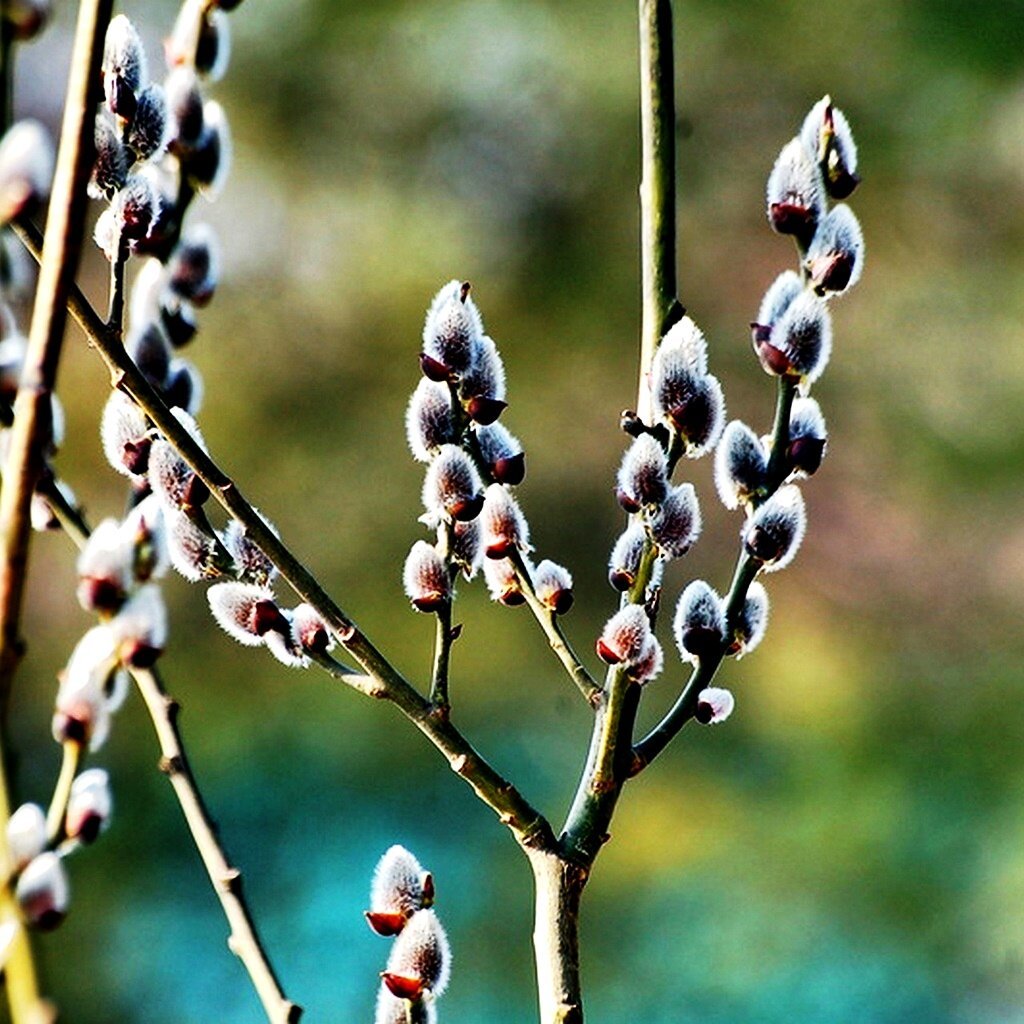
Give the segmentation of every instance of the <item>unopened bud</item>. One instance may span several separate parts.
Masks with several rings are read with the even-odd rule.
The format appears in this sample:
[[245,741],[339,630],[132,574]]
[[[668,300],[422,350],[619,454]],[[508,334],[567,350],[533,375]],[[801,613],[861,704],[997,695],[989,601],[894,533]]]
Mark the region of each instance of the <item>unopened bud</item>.
[[422,377],[412,395],[406,413],[406,426],[407,440],[413,456],[417,461],[429,463],[441,446],[456,441],[450,394],[447,385]]
[[634,520],[618,538],[610,556],[608,577],[611,585],[614,589],[624,592],[629,590],[635,582],[647,536],[645,528],[640,520]]
[[785,485],[760,506],[748,523],[743,535],[745,548],[751,556],[762,563],[764,571],[769,572],[779,570],[790,563],[798,550],[806,529],[806,513],[803,498],[799,488],[794,485]]
[[139,35],[132,22],[124,15],[116,15],[110,22],[107,29],[101,68],[104,78],[104,87],[108,105],[112,112],[130,120],[134,113],[134,106],[129,109],[118,107],[118,101],[125,99],[122,95],[124,89],[133,94],[137,93],[145,84],[147,76],[145,52]]
[[280,663],[293,668],[306,668],[309,663],[303,648],[295,631],[293,613],[287,609],[279,609],[280,619],[278,625],[266,633],[264,638],[268,650]]
[[108,699],[108,689],[118,665],[117,639],[107,626],[101,625],[92,628],[79,640],[62,674],[55,703],[55,712],[52,725],[54,738],[61,743],[68,741],[88,742],[90,749],[95,751],[101,747],[109,731],[110,709]]
[[690,317],[684,315],[665,334],[658,348],[659,352],[664,350],[665,354],[674,353],[682,357],[685,366],[693,375],[700,376],[707,374],[707,342],[701,330]]
[[424,354],[434,360],[452,374],[461,374],[470,369],[475,352],[480,344],[483,331],[481,319],[475,304],[469,294],[470,288],[469,283],[452,280],[437,293],[428,311],[423,332]]
[[150,446],[146,416],[130,397],[122,392],[114,390],[110,395],[105,405],[101,421],[101,437],[103,449],[108,462],[115,471],[129,477],[143,477],[147,471]]
[[432,525],[445,518],[463,521],[473,520],[479,514],[484,502],[483,486],[476,468],[467,454],[454,444],[444,444],[440,449],[427,471],[422,493],[423,501]]
[[222,78],[228,67],[230,56],[230,39],[229,20],[222,10],[209,10],[201,21],[197,46],[195,52],[195,71],[216,82]]
[[736,656],[738,660],[755,649],[759,645],[765,634],[768,622],[769,604],[767,592],[761,583],[754,581],[749,586],[746,598],[740,612],[731,644],[727,653]]
[[164,84],[169,120],[169,130],[172,148],[193,147],[199,142],[204,126],[203,103],[194,69],[186,65],[179,65],[170,72]]
[[764,446],[753,430],[741,421],[733,420],[727,426],[715,453],[715,484],[722,503],[729,509],[735,509],[762,495],[767,485],[768,458]]
[[169,561],[164,513],[160,500],[156,495],[150,494],[132,509],[122,524],[120,530],[125,543],[131,552],[132,575],[137,582],[145,582],[165,575]]
[[108,773],[102,768],[91,768],[78,775],[72,783],[65,820],[65,831],[69,838],[75,839],[84,844],[91,844],[108,826],[112,810],[112,799]]
[[484,557],[482,547],[479,517],[471,522],[455,522],[454,527],[454,542],[452,546],[451,556],[452,560],[462,571],[467,580],[473,579]]
[[171,563],[182,576],[192,582],[219,577],[223,573],[216,539],[202,528],[186,513],[175,507],[164,505],[163,511],[167,534],[167,546]]
[[0,223],[7,223],[22,213],[30,211],[48,194],[53,174],[54,157],[52,143],[44,126],[36,120],[23,120],[13,125],[0,140]]
[[810,291],[804,290],[794,298],[771,331],[770,339],[755,344],[763,367],[770,374],[797,377],[809,384],[817,380],[826,368],[831,353],[832,339],[831,319],[825,303]]
[[719,382],[713,376],[697,372],[693,365],[705,362],[701,355],[703,350],[681,344],[670,344],[662,343],[655,355],[651,375],[651,389],[655,415],[669,423],[687,442],[687,456],[697,457],[714,445],[720,432],[724,411],[724,400]]
[[525,476],[525,455],[520,441],[499,423],[478,427],[476,434],[482,456],[495,480],[499,483],[515,486],[521,483]]
[[551,611],[559,615],[567,613],[572,606],[574,598],[572,577],[568,570],[550,560],[545,559],[536,566],[533,575],[533,583],[537,598]]
[[11,28],[14,38],[20,41],[26,41],[34,37],[43,27],[49,18],[51,11],[51,0],[4,0],[0,14]]
[[[231,519],[220,536],[224,546],[233,559],[237,574],[242,581],[264,587],[268,586],[277,575],[277,570],[272,561],[249,536],[247,529],[239,520]],[[266,526],[276,536],[280,536],[277,528],[264,517],[262,513],[258,513]]]
[[202,378],[197,367],[188,360],[177,358],[170,361],[166,383],[162,390],[164,399],[170,408],[183,410],[193,417],[200,411],[204,392]]
[[195,224],[187,229],[168,262],[168,287],[176,296],[202,307],[212,298],[218,281],[219,271],[219,249],[216,236],[208,224]]
[[198,143],[189,153],[184,162],[187,175],[194,185],[207,199],[214,200],[218,196],[230,169],[232,153],[232,142],[228,120],[220,104],[214,101],[207,101],[203,108],[204,128]]
[[422,612],[436,612],[451,599],[451,579],[447,566],[435,548],[425,541],[419,540],[413,545],[406,559],[403,570],[403,583],[406,594],[415,608]]
[[15,810],[6,825],[6,836],[11,870],[17,872],[21,870],[34,858],[43,852],[47,843],[46,816],[41,807],[33,803],[25,803]]
[[290,632],[291,624],[284,618],[271,590],[266,587],[231,581],[212,585],[206,593],[213,616],[222,629],[241,644],[248,646],[259,646],[265,643],[265,636],[272,631]]
[[492,600],[499,602],[509,607],[519,606],[525,602],[525,597],[520,586],[513,563],[507,559],[499,559],[485,558],[482,563],[484,578]]
[[725,632],[725,617],[722,602],[716,591],[704,580],[694,580],[685,589],[679,598],[673,622],[674,639],[682,659],[695,665],[702,659],[712,658],[722,652]]
[[680,557],[688,552],[699,536],[702,524],[699,505],[695,490],[691,483],[685,483],[670,489],[664,502],[650,521],[651,534],[662,555],[669,557]]
[[93,198],[111,200],[126,184],[130,161],[128,155],[114,127],[106,116],[97,115],[95,123],[94,136],[96,156],[88,186],[88,194]]
[[120,660],[124,665],[139,668],[150,668],[165,648],[167,637],[167,614],[160,587],[154,583],[149,583],[137,589],[109,622],[109,627],[114,635]]
[[161,329],[155,322],[146,322],[142,327],[134,328],[130,331],[125,342],[126,350],[148,381],[158,390],[165,386],[169,372],[170,354],[167,342]]
[[124,187],[115,196],[111,207],[115,224],[122,237],[132,240],[142,239],[148,235],[160,210],[160,198],[148,177],[136,174],[129,176]]
[[471,365],[461,378],[459,390],[471,417],[478,423],[486,425],[494,422],[505,408],[506,386],[504,366],[494,341],[488,335],[481,335],[473,349]]
[[821,223],[808,251],[805,266],[810,276],[810,282],[816,294],[827,297],[843,293],[858,282],[863,271],[864,249],[863,234],[858,220],[849,207],[840,203],[832,209]]
[[515,550],[530,551],[528,524],[517,502],[503,485],[496,483],[487,488],[481,516],[482,539],[485,555],[491,559],[506,559]]
[[735,703],[733,695],[729,690],[712,687],[707,687],[699,694],[696,708],[694,714],[695,719],[702,724],[709,725],[718,724],[725,721],[732,713]]
[[637,438],[624,454],[617,478],[617,495],[620,505],[628,512],[633,513],[650,504],[660,504],[666,498],[668,486],[667,459],[664,450],[656,438],[646,434]]
[[860,180],[856,172],[857,162],[857,149],[848,122],[842,111],[834,106],[827,95],[812,108],[801,127],[801,138],[808,151],[821,169],[827,192],[833,199],[844,200],[854,191]]
[[601,635],[597,641],[596,648],[599,657],[608,664],[632,663],[639,659],[645,652],[651,632],[648,615],[643,605],[629,604],[620,610],[608,620]]
[[55,853],[47,851],[40,854],[27,865],[18,878],[15,890],[15,897],[22,914],[29,925],[43,931],[53,930],[60,925],[67,913],[69,898],[69,890],[67,877],[59,856]]
[[142,161],[158,156],[166,144],[167,136],[167,113],[163,87],[154,83],[145,87],[139,96],[136,111],[131,123],[126,143],[134,152],[136,159]]
[[818,470],[825,453],[827,442],[827,431],[825,421],[817,401],[809,397],[798,397],[794,399],[790,417],[789,440],[787,451],[787,464],[791,467],[794,478],[800,478],[812,475]]
[[190,303],[183,301],[162,304],[159,314],[161,326],[171,344],[176,348],[180,348],[192,340],[198,329],[198,324],[194,310]]
[[413,913],[393,945],[383,977],[384,982],[393,994],[401,998],[417,1000],[425,992],[430,992],[435,997],[441,997],[449,981],[451,955],[447,937],[433,910],[423,909]]
[[413,854],[400,845],[394,845],[385,852],[375,868],[370,895],[370,909],[365,915],[371,928],[379,934],[387,936],[395,935],[402,931],[408,919],[416,912],[431,907],[434,897],[434,886],[432,876],[424,870]]
[[113,263],[118,257],[120,242],[120,235],[117,223],[112,209],[108,207],[101,212],[97,218],[93,233],[93,240],[109,262]]
[[293,627],[296,638],[304,651],[317,654],[324,654],[335,648],[335,639],[320,615],[312,606],[306,603],[302,603],[293,610]]
[[80,603],[85,610],[114,612],[124,603],[131,580],[131,550],[125,543],[119,524],[116,520],[109,518],[102,521],[93,531],[77,559],[77,571],[79,579],[77,594]]
[[664,664],[664,654],[662,646],[655,635],[651,632],[643,649],[629,671],[630,678],[636,683],[643,684],[653,681],[662,671]]
[[799,138],[793,138],[781,151],[773,167],[767,183],[767,213],[770,224],[777,233],[794,235],[803,248],[808,246],[824,213],[824,199],[820,173]]
[[[151,444],[148,472],[151,488],[167,506],[182,509],[201,506],[207,499],[210,491],[169,442],[160,438]],[[182,409],[176,407],[172,412],[200,448],[207,450],[199,428],[194,419]]]

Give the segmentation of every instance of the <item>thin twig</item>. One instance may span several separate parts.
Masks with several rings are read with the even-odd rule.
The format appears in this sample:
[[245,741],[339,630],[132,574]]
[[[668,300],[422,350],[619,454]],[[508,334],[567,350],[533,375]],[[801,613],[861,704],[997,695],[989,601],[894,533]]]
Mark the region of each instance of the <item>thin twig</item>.
[[452,599],[448,598],[435,612],[436,626],[433,663],[429,701],[442,713],[448,713],[450,707],[448,691],[451,650],[455,636],[452,625]]
[[58,780],[53,793],[46,818],[47,844],[52,848],[57,846],[64,837],[65,822],[72,785],[81,763],[83,752],[83,744],[75,740],[65,740],[62,746],[62,761]]
[[232,865],[217,840],[214,828],[188,762],[177,725],[178,705],[164,690],[157,675],[150,670],[132,669],[132,675],[152,719],[162,753],[160,768],[168,777],[178,799],[194,841],[231,928],[228,946],[242,962],[251,978],[269,1020],[274,1024],[289,1024],[300,1019],[303,1009],[285,997],[257,933],[242,892],[242,876],[240,870]]
[[[51,420],[51,401],[66,320],[67,293],[73,281],[81,249],[86,203],[85,183],[91,168],[93,140],[93,98],[98,76],[104,33],[112,8],[112,0],[83,0],[80,6],[73,47],[61,135],[44,247],[24,366],[14,408],[14,417],[0,498],[0,764],[5,760],[3,723],[11,682],[24,650],[20,626],[30,544],[30,508],[33,491],[43,471],[43,448]],[[5,970],[7,996],[14,1024],[26,1024],[52,1018],[52,1013],[40,997],[30,941],[19,923]],[[11,811],[5,772],[0,771],[0,820],[6,821]],[[4,116],[10,110],[9,50],[4,53]],[[0,858],[9,860],[5,836],[0,836]]]
[[[77,287],[71,290],[67,308],[111,371],[113,385],[131,396],[202,480],[219,503],[246,528],[246,533],[262,550],[301,599],[314,607],[345,650],[374,682],[371,695],[390,701],[436,746],[454,770],[513,833],[521,845],[533,847],[554,842],[549,823],[523,796],[479,755],[455,727],[439,718],[431,704],[396,670],[323,589],[308,570],[256,512],[229,477],[191,437],[135,365],[122,346],[114,342],[109,331]],[[30,252],[38,258],[38,231],[28,223],[20,223],[15,227]],[[343,680],[351,688],[367,693],[367,688],[354,682],[363,676],[352,676]]]

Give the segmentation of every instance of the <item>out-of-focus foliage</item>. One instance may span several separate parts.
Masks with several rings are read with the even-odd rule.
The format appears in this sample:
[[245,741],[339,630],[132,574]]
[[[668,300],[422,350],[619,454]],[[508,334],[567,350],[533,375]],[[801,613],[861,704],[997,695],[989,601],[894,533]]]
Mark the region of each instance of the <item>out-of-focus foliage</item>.
[[[834,307],[837,346],[817,391],[832,432],[829,459],[805,489],[811,529],[793,568],[770,582],[773,618],[763,647],[721,677],[738,697],[734,716],[717,730],[690,729],[627,793],[584,904],[584,965],[589,1021],[997,1024],[1024,1016],[1024,735],[1021,621],[1024,565],[1024,216],[1024,23],[1015,0],[978,4],[929,0],[795,3],[697,0],[677,3],[681,300],[706,332],[732,414],[766,430],[774,391],[751,353],[746,324],[793,250],[764,223],[763,183],[774,158],[814,101],[831,91],[856,130],[865,181],[854,200],[869,246],[863,283]],[[633,402],[638,327],[636,5],[608,0],[252,3],[233,13],[234,66],[214,91],[232,118],[238,162],[219,202],[204,210],[224,241],[225,280],[191,352],[207,379],[204,431],[213,451],[362,626],[415,679],[427,674],[432,623],[407,609],[399,571],[417,526],[420,469],[406,456],[402,424],[426,302],[444,280],[467,278],[509,366],[508,423],[527,446],[529,473],[520,493],[539,551],[567,563],[578,583],[568,631],[585,652],[614,603],[603,564],[621,521],[610,488],[623,442],[617,414]],[[433,871],[456,959],[444,1019],[520,1023],[533,1015],[529,874],[512,842],[393,711],[232,644],[212,625],[201,590],[173,580],[167,682],[184,703],[183,731],[288,991],[317,1020],[368,1020],[387,947],[361,920],[376,857],[399,841]],[[147,718],[131,701],[98,761],[111,770],[117,808],[110,832],[72,865],[72,912],[63,929],[41,942],[47,983],[73,1021],[244,1022],[260,1015],[164,778]],[[589,715],[524,611],[491,607],[478,586],[462,588],[453,690],[456,722],[556,820],[565,809],[585,752]],[[42,799],[58,768],[48,724],[55,675],[89,618],[74,605],[70,546],[57,536],[37,539],[27,627],[31,648],[13,698],[20,799]],[[98,519],[122,506],[122,482],[101,463],[96,427],[107,386],[100,364],[74,336],[60,383],[71,429],[58,466]],[[72,5],[61,5],[54,28],[19,56],[16,111],[56,120]],[[692,467],[705,512],[705,538],[666,581],[673,595],[694,574],[726,586],[740,523],[717,504],[706,464]],[[153,49],[174,18],[173,2],[127,5]],[[685,676],[677,666],[652,685],[647,718],[668,704]],[[103,272],[89,253],[83,279],[99,298]]]

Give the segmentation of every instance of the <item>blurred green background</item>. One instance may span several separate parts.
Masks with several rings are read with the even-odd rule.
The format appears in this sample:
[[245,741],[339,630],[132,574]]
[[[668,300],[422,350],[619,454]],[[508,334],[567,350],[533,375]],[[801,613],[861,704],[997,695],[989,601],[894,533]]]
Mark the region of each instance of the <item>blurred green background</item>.
[[[761,650],[721,674],[739,703],[726,727],[688,730],[627,792],[586,896],[582,934],[588,1022],[1007,1024],[1024,1021],[1024,590],[1024,346],[1024,6],[1017,0],[820,0],[814,3],[691,0],[677,4],[680,298],[707,334],[731,414],[767,429],[774,390],[751,354],[746,324],[793,249],[765,225],[762,188],[774,158],[814,101],[830,91],[855,126],[865,182],[852,200],[867,235],[867,273],[856,291],[834,304],[836,341],[830,370],[815,390],[831,426],[830,457],[806,489],[811,529],[794,567],[769,580],[773,620]],[[208,394],[200,420],[213,452],[362,627],[415,680],[427,674],[433,623],[407,609],[399,569],[419,527],[421,469],[406,455],[403,424],[425,305],[448,278],[467,278],[509,368],[511,404],[504,421],[527,445],[529,473],[520,491],[539,553],[567,563],[578,583],[567,631],[585,653],[616,601],[604,580],[606,555],[623,521],[610,490],[623,442],[617,413],[634,402],[638,321],[638,142],[635,4],[605,0],[250,1],[233,14],[233,66],[211,93],[228,109],[237,164],[218,203],[196,208],[224,241],[224,282],[188,355],[202,367]],[[394,841],[408,845],[434,873],[456,960],[442,1021],[510,1024],[534,1020],[529,869],[506,834],[400,716],[309,672],[299,674],[229,640],[211,623],[202,591],[175,577],[166,586],[174,626],[163,672],[185,708],[182,729],[287,991],[318,1021],[368,1021],[388,947],[361,920],[374,861]],[[132,700],[96,761],[112,771],[117,817],[102,843],[70,861],[74,908],[63,929],[39,942],[47,986],[71,1022],[236,1023],[262,1019],[244,973],[223,945],[227,929],[162,775],[148,718]],[[455,721],[558,824],[585,755],[589,716],[525,611],[492,607],[478,584],[461,588],[454,685]],[[60,536],[37,537],[26,627],[31,649],[13,695],[19,799],[46,799],[59,763],[48,725],[56,674],[90,618],[75,605],[72,550]],[[101,462],[96,427],[108,386],[101,364],[72,330],[61,382],[71,433],[58,465],[96,520],[123,507],[122,481]],[[16,110],[56,123],[73,12],[61,3],[53,27],[19,56]],[[682,467],[703,498],[705,539],[667,578],[669,599],[695,574],[727,586],[740,522],[717,503],[707,461]],[[155,65],[175,4],[137,1],[122,8],[139,23]],[[686,675],[676,660],[647,694],[645,725],[670,703]],[[104,270],[89,251],[82,280],[101,302]]]

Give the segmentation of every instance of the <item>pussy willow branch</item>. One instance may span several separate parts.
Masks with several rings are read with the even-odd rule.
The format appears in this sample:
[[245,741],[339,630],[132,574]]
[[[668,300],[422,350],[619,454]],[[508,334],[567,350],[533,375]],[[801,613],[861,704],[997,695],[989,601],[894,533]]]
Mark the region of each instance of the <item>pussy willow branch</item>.
[[[67,296],[74,279],[81,247],[87,198],[84,186],[91,170],[93,145],[93,96],[97,85],[105,29],[110,19],[112,0],[82,0],[75,33],[59,148],[27,351],[14,409],[14,418],[0,496],[0,745],[3,741],[3,717],[13,676],[23,652],[20,623],[30,544],[30,507],[33,491],[43,471],[43,444],[51,419],[51,396],[56,377],[66,319]],[[8,1002],[14,1024],[27,1024],[51,1016],[39,995],[30,941],[19,922],[5,971]],[[7,821],[11,811],[5,775],[0,778],[0,819]],[[0,854],[7,861],[6,837],[0,838]],[[9,108],[9,94],[4,97],[5,108]],[[0,762],[6,754],[0,746]]]
[[[700,692],[710,684],[725,656],[725,644],[719,652],[701,659],[674,705],[657,725],[634,747],[631,774],[637,774],[657,756],[694,715]],[[767,477],[768,487],[762,502],[775,493],[787,475],[785,460],[789,439],[790,414],[797,387],[795,380],[780,376],[778,380],[776,404]],[[761,567],[741,546],[729,592],[725,599],[726,637],[732,636],[750,586]]]
[[[652,414],[649,379],[654,354],[670,317],[678,304],[676,288],[675,128],[674,65],[671,0],[639,0],[639,12],[642,178],[640,187],[642,296],[641,350],[638,378],[638,415],[648,423]],[[586,764],[564,827],[564,842],[571,855],[588,865],[593,861],[605,841],[618,797],[631,769],[633,736],[641,689],[619,665],[608,670],[602,702],[599,706]],[[655,552],[648,537],[635,584],[623,601],[642,604],[654,570]]]
[[257,933],[242,892],[242,874],[228,860],[216,838],[215,830],[191,771],[177,726],[178,703],[164,691],[156,673],[134,668],[131,673],[151,717],[162,752],[161,769],[168,777],[177,797],[202,860],[231,928],[228,946],[242,962],[252,981],[269,1020],[274,1024],[290,1024],[300,1019],[303,1009],[285,997]]
[[56,847],[64,837],[65,820],[73,782],[81,764],[84,752],[82,743],[76,740],[68,739],[62,745],[62,759],[60,773],[54,789],[46,817],[47,844],[51,847]]
[[[156,672],[132,669],[131,673],[149,712],[161,749],[161,769],[169,778],[185,817],[190,832],[232,930],[228,940],[229,947],[239,958],[250,977],[270,1021],[274,1024],[285,1024],[300,1019],[302,1009],[285,997],[260,939],[244,896],[240,871],[231,865],[218,840],[197,783],[191,770],[177,724],[178,704],[165,690]],[[48,837],[52,846],[59,841],[67,806],[67,798],[82,752],[80,744],[65,742],[61,776],[47,818]],[[80,550],[86,545],[90,530],[81,513],[70,504],[51,478],[44,495],[67,535]]]
[[[228,476],[188,434],[77,288],[72,289],[67,300],[70,312],[111,372],[112,382],[134,400],[202,480],[223,508],[238,520],[300,598],[314,607],[347,653],[355,659],[375,684],[371,687],[354,684],[358,676],[343,680],[355,690],[389,701],[424,734],[443,755],[451,767],[512,832],[522,846],[536,846],[554,842],[549,824],[514,787],[491,767],[452,724],[436,714],[434,707],[400,674],[323,589],[302,562],[274,534]],[[38,258],[38,231],[26,222],[15,227],[31,253]]]

